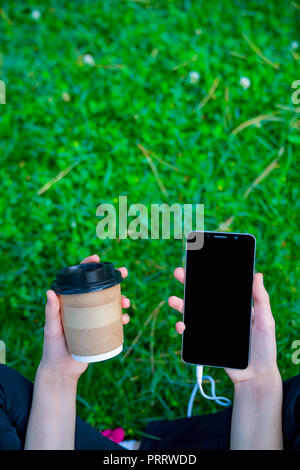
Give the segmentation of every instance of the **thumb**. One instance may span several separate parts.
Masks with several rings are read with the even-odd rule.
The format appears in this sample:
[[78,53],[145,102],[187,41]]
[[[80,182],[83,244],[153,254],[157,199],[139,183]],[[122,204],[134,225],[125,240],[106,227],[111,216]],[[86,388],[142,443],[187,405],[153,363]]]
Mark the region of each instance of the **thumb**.
[[62,330],[62,325],[60,313],[60,302],[58,297],[53,290],[48,290],[46,294],[47,294],[47,303],[45,309],[45,323],[44,332],[47,337],[53,337],[61,334]]
[[263,275],[260,273],[256,273],[254,278],[253,287],[253,297],[254,303],[255,319],[254,321],[257,327],[268,330],[274,327],[275,322],[271,310],[270,301],[268,293],[264,286],[263,279]]

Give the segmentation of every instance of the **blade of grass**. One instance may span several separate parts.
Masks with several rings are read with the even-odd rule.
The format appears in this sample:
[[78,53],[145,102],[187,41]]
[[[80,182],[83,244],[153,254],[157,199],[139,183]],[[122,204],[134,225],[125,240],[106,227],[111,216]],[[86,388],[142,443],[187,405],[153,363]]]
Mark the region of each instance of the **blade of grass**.
[[231,126],[231,120],[232,122],[231,116],[229,104],[229,88],[226,84],[224,92],[225,109],[224,110],[224,127],[227,131]]
[[151,1],[149,0],[128,0],[135,3],[140,3],[149,5],[150,3],[151,5]]
[[173,166],[164,160],[151,150],[147,149],[141,144],[137,144],[137,147],[143,152],[147,153],[157,160],[162,164],[167,167],[177,172],[180,172],[179,168]]
[[[271,171],[278,167],[278,162],[279,160],[282,156],[284,154],[285,148],[281,146],[278,152],[277,156],[263,171],[253,182],[248,188],[243,195],[243,199],[247,199],[249,195],[253,190],[259,184],[269,175]],[[222,222],[216,230],[219,231],[227,231],[235,218],[233,215],[226,220],[227,221]]]
[[0,15],[2,19],[6,22],[8,23],[6,24],[12,25],[12,22],[5,11],[4,10],[3,8],[0,8]]
[[217,77],[213,82],[210,89],[209,89],[208,93],[202,100],[198,105],[197,108],[200,109],[204,107],[210,100],[213,96],[221,80],[221,78]]
[[150,314],[147,318],[142,327],[136,336],[127,350],[123,356],[121,360],[122,363],[128,355],[132,352],[134,345],[136,345],[138,342],[142,334],[144,329],[149,323],[155,314],[157,314],[157,309],[158,311],[165,302],[163,299],[157,306]]
[[156,436],[146,433],[142,431],[140,431],[137,429],[132,430],[138,435],[140,435],[147,438],[154,440],[159,440],[163,439]]
[[100,64],[96,64],[95,68],[96,67],[106,69],[122,69],[126,67],[126,65],[124,64],[112,64],[108,65]]
[[155,371],[154,360],[154,341],[155,329],[157,318],[161,308],[165,303],[165,300],[162,300],[157,307],[155,313],[153,317],[152,326],[150,334],[150,357],[151,371],[154,376]]
[[270,172],[279,166],[278,163],[279,159],[280,159],[284,152],[284,147],[280,147],[277,157],[266,167],[263,171],[254,181],[245,192],[243,196],[244,199],[246,199],[256,186],[268,176]]
[[42,187],[37,191],[37,195],[40,195],[44,193],[49,189],[56,183],[66,176],[79,162],[78,160],[77,162],[75,162],[69,166],[64,170],[59,173],[53,178],[49,181]]
[[263,53],[250,38],[244,34],[242,35],[252,50],[266,63],[272,67],[277,70],[279,69],[280,65],[279,63],[274,63],[266,57]]
[[245,56],[239,53],[234,51],[230,51],[230,55],[234,56],[235,57],[239,58],[243,60],[247,60],[249,59]]
[[149,152],[145,151],[146,149],[142,146],[139,145],[141,144],[137,144],[137,146],[141,151],[145,157],[152,171],[160,189],[164,195],[165,195],[168,199],[169,195],[159,175],[155,164],[150,156]]
[[89,409],[94,410],[92,411],[96,411],[94,407],[93,407],[84,399],[78,394],[77,393],[76,398],[78,401],[79,402]]
[[198,54],[195,54],[191,59],[187,61],[177,65],[172,68],[172,71],[175,71],[179,69],[180,68],[184,67],[188,65],[192,62],[193,62],[198,58]]
[[270,120],[274,117],[280,112],[276,111],[269,114],[256,116],[257,117],[248,120],[244,122],[235,128],[231,133],[232,135],[236,135],[243,130],[248,127],[253,125],[257,125],[261,123],[263,121]]
[[300,107],[290,106],[288,106],[280,104],[275,104],[275,108],[276,107],[284,111],[288,111],[298,113],[300,113]]

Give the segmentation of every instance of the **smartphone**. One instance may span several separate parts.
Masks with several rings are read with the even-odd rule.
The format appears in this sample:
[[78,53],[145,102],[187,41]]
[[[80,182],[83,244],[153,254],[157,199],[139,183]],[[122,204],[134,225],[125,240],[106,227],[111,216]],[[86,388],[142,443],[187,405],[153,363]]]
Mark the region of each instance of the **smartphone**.
[[[233,369],[244,369],[248,366],[250,355],[251,321],[252,311],[252,288],[255,265],[255,256],[256,240],[252,234],[192,231],[187,235],[183,318],[185,328],[182,339],[182,359],[185,363]],[[197,242],[197,237],[203,237],[203,246],[198,249],[190,249],[190,243]]]

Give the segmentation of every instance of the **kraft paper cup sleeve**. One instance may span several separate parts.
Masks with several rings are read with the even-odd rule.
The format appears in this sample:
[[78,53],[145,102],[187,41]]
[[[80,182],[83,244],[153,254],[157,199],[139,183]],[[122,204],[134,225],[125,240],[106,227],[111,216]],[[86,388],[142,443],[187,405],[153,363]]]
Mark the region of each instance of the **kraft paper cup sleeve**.
[[64,332],[69,350],[72,354],[85,356],[106,353],[119,347],[123,342],[123,329],[120,284],[111,288],[101,291],[87,294],[65,295],[60,295],[61,305],[61,313]]
[[91,329],[107,326],[113,323],[118,321],[120,318],[120,309],[119,305],[120,303],[119,299],[115,299],[115,300],[107,304],[102,305],[93,307],[81,307],[79,308],[75,307],[71,307],[64,305],[62,308],[62,312],[65,326],[69,328],[88,329],[93,328]]

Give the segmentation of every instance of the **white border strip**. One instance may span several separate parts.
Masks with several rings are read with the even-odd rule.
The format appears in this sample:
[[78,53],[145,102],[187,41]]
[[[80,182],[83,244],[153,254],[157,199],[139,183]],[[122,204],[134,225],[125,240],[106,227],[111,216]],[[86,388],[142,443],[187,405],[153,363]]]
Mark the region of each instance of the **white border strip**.
[[111,351],[102,354],[89,356],[80,356],[73,354],[72,355],[73,359],[79,362],[84,363],[98,362],[106,360],[116,356],[123,351],[123,345],[122,343],[119,347]]

